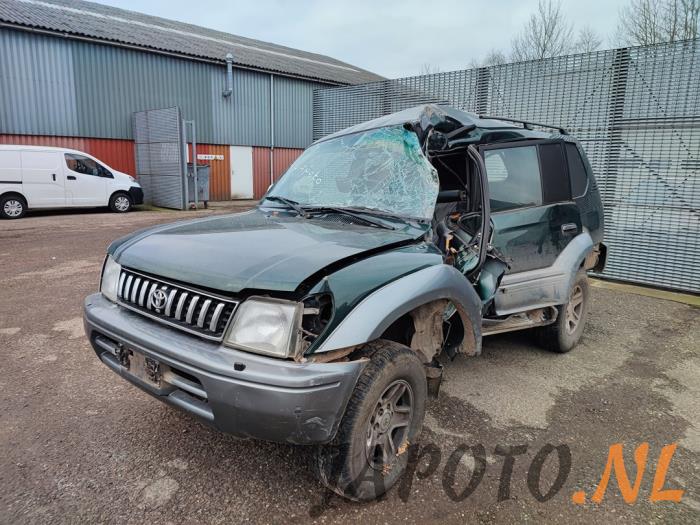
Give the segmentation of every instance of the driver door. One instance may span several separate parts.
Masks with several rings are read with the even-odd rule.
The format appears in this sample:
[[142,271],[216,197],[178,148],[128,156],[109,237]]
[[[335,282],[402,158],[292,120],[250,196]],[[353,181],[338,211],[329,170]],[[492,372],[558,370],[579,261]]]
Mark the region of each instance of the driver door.
[[73,153],[64,153],[64,167],[67,204],[73,206],[104,206],[108,204],[107,185],[107,179],[113,177],[110,173],[93,159],[86,156]]

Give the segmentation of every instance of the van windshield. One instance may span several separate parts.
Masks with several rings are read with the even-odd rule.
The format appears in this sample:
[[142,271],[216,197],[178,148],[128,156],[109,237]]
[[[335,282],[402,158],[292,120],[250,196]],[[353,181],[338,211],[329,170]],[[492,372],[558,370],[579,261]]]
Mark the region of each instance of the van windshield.
[[400,126],[377,129],[330,139],[311,146],[295,161],[280,180],[273,187],[267,195],[285,198],[304,206],[363,208],[373,209],[405,217],[428,219],[432,217],[438,191],[438,173],[423,154],[416,134]]

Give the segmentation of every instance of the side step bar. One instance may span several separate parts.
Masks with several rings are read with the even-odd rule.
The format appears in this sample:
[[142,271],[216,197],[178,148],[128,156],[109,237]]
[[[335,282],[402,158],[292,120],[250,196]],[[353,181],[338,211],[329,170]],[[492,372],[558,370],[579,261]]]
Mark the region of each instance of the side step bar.
[[552,306],[547,307],[514,314],[502,319],[493,319],[485,318],[482,322],[482,335],[485,336],[514,331],[552,324],[557,320],[558,310]]

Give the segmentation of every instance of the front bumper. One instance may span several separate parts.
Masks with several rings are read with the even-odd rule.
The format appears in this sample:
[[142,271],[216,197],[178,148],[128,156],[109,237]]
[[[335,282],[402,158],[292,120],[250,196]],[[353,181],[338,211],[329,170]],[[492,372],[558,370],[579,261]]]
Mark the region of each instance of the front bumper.
[[[298,363],[246,353],[189,335],[141,316],[111,302],[99,293],[86,297],[84,307],[84,321],[86,333],[97,355],[106,366],[145,391],[161,400],[193,414],[222,431],[241,437],[299,444],[327,443],[334,437],[348,401],[365,361],[334,363]],[[135,351],[159,362],[163,371],[160,385],[142,379],[120,364],[119,347]]]
[[129,195],[134,205],[139,205],[143,204],[144,199],[144,195],[142,187],[137,186],[133,186],[129,188]]

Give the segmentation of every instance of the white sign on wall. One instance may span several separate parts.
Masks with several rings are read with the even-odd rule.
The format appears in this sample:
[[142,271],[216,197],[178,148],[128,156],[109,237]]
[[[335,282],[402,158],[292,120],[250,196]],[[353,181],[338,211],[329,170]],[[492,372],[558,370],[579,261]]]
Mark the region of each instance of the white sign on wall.
[[213,154],[197,154],[197,159],[200,160],[224,160],[224,155],[218,154],[217,155]]

